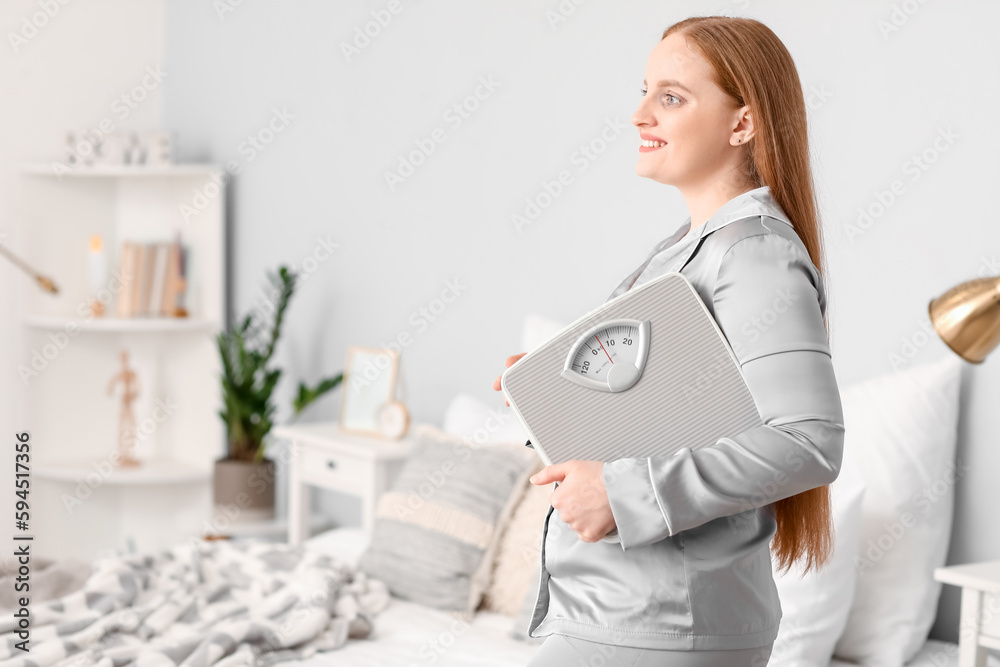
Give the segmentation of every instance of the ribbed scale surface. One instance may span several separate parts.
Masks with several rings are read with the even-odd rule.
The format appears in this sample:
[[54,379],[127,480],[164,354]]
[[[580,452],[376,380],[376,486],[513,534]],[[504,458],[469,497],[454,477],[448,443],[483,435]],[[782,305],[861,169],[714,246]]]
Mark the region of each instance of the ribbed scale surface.
[[[616,459],[671,454],[684,447],[695,449],[760,425],[762,421],[725,338],[692,286],[683,275],[674,271],[634,288],[578,320],[506,371],[503,381],[507,397],[530,434],[533,446],[552,464],[574,459],[609,461]],[[580,335],[599,322],[616,318],[650,319],[649,358],[640,380],[625,392],[613,393],[590,390],[560,377],[568,352]]]

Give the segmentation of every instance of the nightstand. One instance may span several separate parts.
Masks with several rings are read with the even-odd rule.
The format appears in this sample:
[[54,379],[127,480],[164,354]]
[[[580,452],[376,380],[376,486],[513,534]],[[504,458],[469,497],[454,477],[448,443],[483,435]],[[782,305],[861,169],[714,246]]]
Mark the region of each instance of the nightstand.
[[1000,650],[1000,561],[987,562],[935,568],[934,580],[962,587],[961,602],[961,616],[959,630],[959,667],[986,667],[987,649]]
[[289,467],[288,540],[291,545],[299,544],[308,536],[309,500],[309,487],[314,486],[360,497],[362,508],[362,527],[369,535],[373,529],[378,498],[394,482],[412,449],[414,428],[410,428],[410,436],[399,440],[390,440],[356,435],[342,431],[336,421],[273,428],[274,437],[288,441],[290,449]]

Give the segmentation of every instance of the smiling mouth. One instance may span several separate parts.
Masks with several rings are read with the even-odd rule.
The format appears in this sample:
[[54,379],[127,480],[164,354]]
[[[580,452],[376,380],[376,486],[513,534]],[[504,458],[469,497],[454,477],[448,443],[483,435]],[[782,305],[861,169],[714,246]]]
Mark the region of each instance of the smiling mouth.
[[650,152],[658,150],[666,145],[666,142],[662,142],[653,140],[641,140],[639,148],[639,152],[643,153]]

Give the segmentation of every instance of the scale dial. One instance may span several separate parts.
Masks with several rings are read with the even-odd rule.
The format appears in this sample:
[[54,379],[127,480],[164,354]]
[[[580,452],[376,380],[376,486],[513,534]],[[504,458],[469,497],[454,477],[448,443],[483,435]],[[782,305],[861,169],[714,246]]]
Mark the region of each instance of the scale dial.
[[567,356],[562,374],[566,379],[594,390],[610,392],[622,392],[633,386],[640,378],[648,356],[650,320],[617,319],[600,322],[580,336],[572,346]]

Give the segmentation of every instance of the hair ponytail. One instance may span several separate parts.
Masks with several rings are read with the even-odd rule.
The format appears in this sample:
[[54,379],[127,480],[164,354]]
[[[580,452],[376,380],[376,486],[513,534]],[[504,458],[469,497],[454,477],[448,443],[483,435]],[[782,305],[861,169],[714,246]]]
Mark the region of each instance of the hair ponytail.
[[[801,84],[791,55],[771,29],[755,19],[721,16],[687,18],[665,29],[661,39],[678,32],[706,58],[714,70],[714,81],[733,101],[737,108],[746,105],[751,109],[755,133],[746,146],[747,173],[756,187],[768,186],[774,198],[789,218],[825,284],[823,250],[809,158],[806,109]],[[805,558],[805,571],[823,565],[832,553],[833,531],[828,484],[773,502],[777,529],[771,545],[779,568],[790,568],[795,561]],[[823,326],[829,331],[826,313]]]

